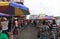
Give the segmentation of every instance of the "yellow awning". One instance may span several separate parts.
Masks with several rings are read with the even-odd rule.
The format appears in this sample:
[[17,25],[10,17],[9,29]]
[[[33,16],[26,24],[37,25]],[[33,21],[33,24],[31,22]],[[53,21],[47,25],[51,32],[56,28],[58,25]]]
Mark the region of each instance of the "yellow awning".
[[23,11],[18,8],[15,8],[15,16],[23,16],[25,14],[22,12]]
[[11,2],[0,2],[0,6],[9,6],[9,3]]

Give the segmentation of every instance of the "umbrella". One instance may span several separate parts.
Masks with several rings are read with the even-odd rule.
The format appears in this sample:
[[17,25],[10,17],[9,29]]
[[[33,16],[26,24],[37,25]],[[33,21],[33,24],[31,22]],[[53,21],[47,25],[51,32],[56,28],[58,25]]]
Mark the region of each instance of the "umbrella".
[[11,16],[8,14],[0,13],[0,16]]
[[51,16],[47,16],[46,18],[47,20],[51,20],[53,18]]
[[55,20],[56,18],[52,16],[51,18]]
[[39,19],[44,20],[46,19],[46,16],[43,17]]
[[24,5],[13,2],[10,2],[10,6],[14,7],[15,8],[15,12],[14,12],[16,16],[27,15],[31,14],[30,13],[29,10],[30,9],[25,6]]
[[52,16],[47,16],[46,19],[49,20],[56,19]]
[[25,6],[24,5],[13,2],[10,2],[10,6],[19,8],[24,10],[28,10],[29,9]]
[[56,18],[52,16],[45,16],[39,19],[46,20],[51,20]]

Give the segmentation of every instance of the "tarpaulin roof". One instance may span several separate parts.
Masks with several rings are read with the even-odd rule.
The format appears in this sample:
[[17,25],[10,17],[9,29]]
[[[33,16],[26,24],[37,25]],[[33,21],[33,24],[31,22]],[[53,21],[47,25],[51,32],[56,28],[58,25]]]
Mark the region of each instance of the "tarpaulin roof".
[[16,3],[14,2],[10,2],[10,6],[18,8],[25,10],[28,10],[28,8],[21,4]]

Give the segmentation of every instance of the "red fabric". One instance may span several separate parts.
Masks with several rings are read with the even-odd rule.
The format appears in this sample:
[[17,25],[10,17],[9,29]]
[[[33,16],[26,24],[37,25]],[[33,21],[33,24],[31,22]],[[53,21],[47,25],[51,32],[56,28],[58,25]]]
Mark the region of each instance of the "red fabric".
[[22,24],[21,20],[20,23],[21,24]]
[[39,19],[44,20],[47,19],[45,18],[47,17],[43,17]]
[[23,24],[23,20],[22,21],[21,19],[20,24]]
[[13,33],[13,35],[18,35],[18,31],[16,30],[14,30]]

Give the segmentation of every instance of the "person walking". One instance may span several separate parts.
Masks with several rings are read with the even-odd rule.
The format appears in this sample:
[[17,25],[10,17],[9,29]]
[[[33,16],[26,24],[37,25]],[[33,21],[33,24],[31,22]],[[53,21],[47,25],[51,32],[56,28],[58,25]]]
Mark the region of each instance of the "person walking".
[[1,19],[0,20],[0,39],[9,39],[7,35],[7,34],[2,32],[3,30],[2,31]]
[[43,26],[41,26],[40,30],[41,32],[41,36],[40,34],[41,38],[42,39],[49,39],[49,27],[46,22],[43,22]]
[[34,27],[36,27],[36,21],[35,20],[33,21]]
[[6,17],[4,17],[1,19],[2,31],[3,33],[7,34],[8,38],[9,37],[8,32],[9,34],[8,29],[8,24],[9,22]]
[[40,38],[41,31],[42,25],[42,23],[41,23],[39,24],[38,24],[37,28],[38,30],[37,37]]
[[51,32],[53,37],[51,38],[55,39],[59,39],[57,37],[57,33],[58,29],[57,31],[58,27],[55,20],[52,20],[51,28]]
[[14,35],[18,35],[19,28],[18,25],[19,27],[18,23],[18,19],[16,17],[14,20],[14,26],[13,30],[14,28],[13,33]]
[[49,20],[48,23],[47,23],[49,27],[49,39],[51,39],[51,33],[52,35],[51,30],[51,22]]

